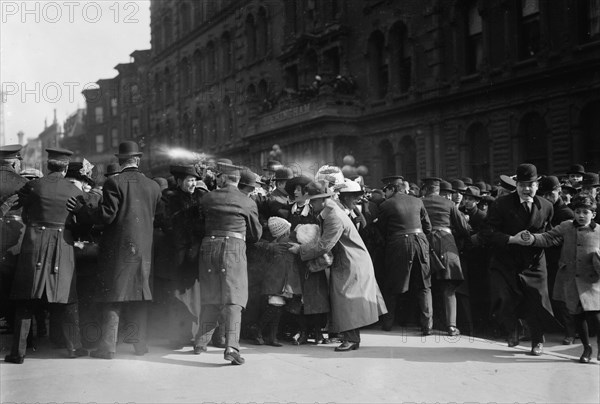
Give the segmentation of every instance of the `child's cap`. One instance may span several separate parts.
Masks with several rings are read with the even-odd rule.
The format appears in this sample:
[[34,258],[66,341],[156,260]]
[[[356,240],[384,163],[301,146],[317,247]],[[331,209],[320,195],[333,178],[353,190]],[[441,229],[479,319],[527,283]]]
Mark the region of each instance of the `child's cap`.
[[273,237],[277,238],[289,231],[291,227],[291,223],[281,217],[273,216],[268,219],[268,227],[270,232]]

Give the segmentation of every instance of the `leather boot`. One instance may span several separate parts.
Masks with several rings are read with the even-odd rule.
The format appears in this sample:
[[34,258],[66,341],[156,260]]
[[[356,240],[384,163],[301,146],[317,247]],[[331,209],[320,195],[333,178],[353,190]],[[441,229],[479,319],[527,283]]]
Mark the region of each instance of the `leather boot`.
[[279,322],[281,314],[281,308],[279,307],[271,306],[272,315],[270,324],[268,325],[269,335],[268,340],[265,342],[269,345],[277,347],[281,347],[283,345],[277,340],[277,335],[279,326]]

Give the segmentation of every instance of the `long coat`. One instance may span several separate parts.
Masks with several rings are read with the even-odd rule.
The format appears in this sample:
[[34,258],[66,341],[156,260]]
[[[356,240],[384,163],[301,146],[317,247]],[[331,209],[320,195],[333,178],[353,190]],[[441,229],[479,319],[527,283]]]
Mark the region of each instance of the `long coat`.
[[547,288],[547,273],[544,249],[540,247],[527,247],[508,243],[509,237],[525,229],[533,233],[540,233],[548,229],[553,215],[553,208],[551,203],[542,197],[534,196],[531,213],[527,213],[521,204],[517,192],[497,198],[489,209],[484,227],[480,233],[484,240],[492,247],[490,266],[490,270],[498,275],[497,280],[503,283],[491,286],[492,314],[501,321],[509,320],[513,318],[515,310],[521,305],[527,296],[539,318],[547,324],[554,324],[551,306]]
[[23,207],[22,215],[26,228],[11,292],[11,299],[42,299],[45,295],[49,303],[69,303],[77,300],[73,238],[70,229],[64,227],[69,213],[66,208],[66,201],[73,196],[83,196],[83,192],[69,181],[65,179],[61,173],[51,173],[44,177],[28,182],[20,191],[19,202]]
[[162,195],[157,183],[149,179],[135,167],[127,167],[119,175],[110,177],[104,184],[102,201],[96,206],[86,206],[76,214],[77,220],[86,223],[104,224],[104,231],[100,243],[99,280],[97,300],[107,302],[119,302],[152,300],[150,281],[152,259],[153,225],[156,208]]
[[[465,218],[453,202],[438,195],[432,195],[422,199],[428,214],[432,227],[432,231],[428,237],[430,248],[430,259],[432,270],[438,279],[460,281],[464,280],[463,269],[461,265],[459,251],[453,233],[459,236],[465,237],[469,235],[469,229]],[[452,232],[445,231],[451,229]]]
[[[383,288],[392,294],[399,294],[407,292],[409,288],[411,272],[413,269],[419,271],[425,287],[431,287],[431,274],[429,260],[429,245],[426,235],[431,232],[431,224],[426,210],[421,199],[401,193],[397,194],[383,202],[380,206],[380,211],[377,223],[385,240],[385,272],[383,276]],[[402,234],[412,229],[419,229],[423,233],[409,234]]]
[[600,226],[592,221],[590,225],[584,227],[576,225],[573,220],[567,220],[545,233],[535,235],[534,245],[541,247],[558,246],[562,244],[559,266],[554,285],[553,299],[565,302],[568,310],[572,314],[578,314],[582,311],[600,311],[600,263],[598,255],[600,250]]
[[[256,243],[261,237],[262,229],[258,216],[258,209],[255,202],[232,185],[228,185],[222,188],[210,192],[203,196],[201,203],[201,214],[205,224],[205,236],[202,241],[200,253],[200,269],[199,276],[201,291],[201,303],[217,305],[233,304],[245,307],[248,300],[248,281],[246,247],[246,243]],[[239,233],[245,235],[246,241],[233,237],[215,237],[210,234],[215,231],[221,232],[225,231]]]
[[329,332],[342,332],[359,328],[377,322],[380,315],[387,313],[386,307],[375,279],[373,265],[368,252],[355,226],[350,219],[334,201],[327,199],[324,208],[320,214],[322,221],[322,234],[318,244],[309,244],[301,245],[299,250],[301,259],[305,261],[317,258],[330,251],[333,253],[334,258],[330,273],[331,322]]

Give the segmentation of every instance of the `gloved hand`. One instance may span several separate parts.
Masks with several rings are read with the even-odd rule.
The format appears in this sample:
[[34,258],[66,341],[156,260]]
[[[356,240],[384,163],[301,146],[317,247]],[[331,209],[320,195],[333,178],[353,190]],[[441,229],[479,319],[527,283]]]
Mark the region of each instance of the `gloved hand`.
[[81,210],[84,205],[83,201],[78,197],[75,196],[68,199],[66,205],[68,211],[75,214]]

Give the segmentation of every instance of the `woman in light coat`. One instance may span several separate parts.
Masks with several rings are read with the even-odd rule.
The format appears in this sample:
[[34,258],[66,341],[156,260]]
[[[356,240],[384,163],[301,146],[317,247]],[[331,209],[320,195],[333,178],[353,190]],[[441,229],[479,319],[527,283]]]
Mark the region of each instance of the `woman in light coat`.
[[332,195],[323,184],[314,182],[306,186],[310,201],[322,224],[321,238],[317,244],[291,245],[290,252],[298,253],[303,261],[314,259],[330,251],[334,256],[330,277],[331,320],[329,331],[343,333],[342,344],[334,350],[338,351],[347,351],[359,349],[360,337],[359,328],[377,322],[380,315],[387,313],[380,291],[376,283],[372,262],[366,247],[353,223],[336,202],[331,200]]

